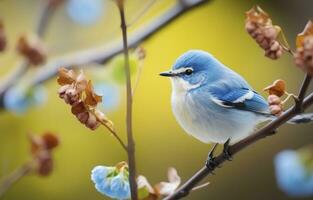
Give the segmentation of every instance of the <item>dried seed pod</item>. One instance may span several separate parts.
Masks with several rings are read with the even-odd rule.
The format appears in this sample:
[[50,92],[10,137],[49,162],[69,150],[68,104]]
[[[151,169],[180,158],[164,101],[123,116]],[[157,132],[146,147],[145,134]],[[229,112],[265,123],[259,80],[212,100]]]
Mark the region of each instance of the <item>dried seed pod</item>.
[[313,34],[312,36],[308,36],[303,39],[303,43],[301,47],[298,47],[294,57],[296,65],[301,69],[306,72],[310,74],[312,77],[313,73]]
[[89,112],[88,111],[84,111],[86,112],[78,113],[76,116],[78,119],[82,124],[86,124],[89,118]]
[[87,110],[83,102],[81,100],[79,101],[72,105],[72,106],[71,110],[74,115],[76,115],[80,113],[82,113],[86,111],[87,111]]
[[278,105],[282,103],[281,99],[279,97],[275,95],[269,95],[268,97],[268,101],[269,105]]
[[247,32],[252,36],[259,45],[265,52],[265,56],[266,56],[272,59],[278,59],[283,53],[283,49],[282,45],[278,42],[278,38],[279,34],[282,34],[280,27],[276,26],[273,25],[271,20],[268,14],[263,11],[260,7],[256,6],[251,9],[247,12],[246,13],[246,23],[245,28]]
[[63,99],[66,103],[71,105],[71,111],[77,118],[84,125],[94,131],[101,123],[107,127],[108,129],[113,130],[113,123],[105,117],[105,115],[96,108],[98,103],[102,101],[102,97],[96,94],[92,85],[91,81],[87,81],[82,71],[78,75],[72,70],[67,70],[63,68],[59,68],[59,76],[57,80],[61,86],[58,91],[59,97]]
[[278,116],[282,114],[283,108],[281,104],[277,105],[270,105],[269,109],[270,109],[271,114],[274,114],[272,115]]
[[88,120],[86,121],[85,125],[92,130],[94,130],[99,127],[100,124],[97,119],[95,115],[89,112],[88,114],[89,114]]

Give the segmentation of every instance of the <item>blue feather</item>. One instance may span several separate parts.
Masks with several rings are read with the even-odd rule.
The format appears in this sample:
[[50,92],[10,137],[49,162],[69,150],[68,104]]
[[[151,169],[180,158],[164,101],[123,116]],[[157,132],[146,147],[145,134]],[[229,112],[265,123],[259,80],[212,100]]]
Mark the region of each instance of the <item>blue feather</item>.
[[251,90],[247,88],[233,88],[230,90],[224,87],[222,90],[220,89],[215,88],[214,90],[211,89],[210,93],[222,103],[226,106],[237,109],[248,111],[250,111],[263,114],[270,114],[268,104],[264,98],[256,92]]

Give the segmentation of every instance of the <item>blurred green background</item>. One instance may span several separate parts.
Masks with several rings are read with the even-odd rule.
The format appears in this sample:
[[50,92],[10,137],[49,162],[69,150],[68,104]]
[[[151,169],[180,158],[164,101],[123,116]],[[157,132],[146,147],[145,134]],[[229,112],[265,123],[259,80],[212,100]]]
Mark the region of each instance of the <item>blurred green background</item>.
[[[134,133],[136,141],[136,149],[138,173],[146,176],[152,184],[166,179],[167,167],[174,166],[184,181],[204,164],[210,145],[204,144],[185,134],[173,117],[170,104],[171,85],[168,79],[158,76],[159,72],[169,69],[178,56],[189,49],[202,49],[210,52],[223,62],[246,78],[256,90],[261,92],[263,88],[279,77],[287,81],[288,91],[296,93],[304,74],[293,65],[292,58],[286,54],[278,61],[273,61],[263,56],[263,52],[244,30],[245,12],[257,3],[271,15],[274,22],[282,27],[291,45],[294,46],[294,39],[297,33],[301,31],[308,20],[313,17],[313,3],[309,0],[300,0],[252,1],[240,0],[235,1],[215,0],[184,15],[146,41],[142,45],[147,53],[141,78],[134,99]],[[108,131],[101,127],[94,133],[79,123],[71,113],[69,106],[59,99],[56,93],[58,87],[55,78],[45,84],[48,89],[48,101],[41,106],[33,108],[23,115],[6,112],[0,112],[0,177],[4,176],[30,158],[27,132],[41,133],[47,130],[57,132],[61,138],[61,145],[54,154],[55,168],[50,177],[26,176],[9,190],[3,199],[10,200],[28,199],[37,200],[54,200],[107,199],[96,191],[90,179],[90,170],[97,165],[113,165],[122,160],[126,160],[126,155]],[[279,129],[279,134],[261,141],[243,151],[235,157],[233,162],[224,164],[222,168],[217,170],[216,175],[206,178],[212,184],[193,193],[185,199],[208,199],[212,200],[225,199],[289,199],[277,187],[274,174],[273,157],[280,150],[288,148],[294,149],[311,143],[313,139],[312,124],[295,126],[286,125]],[[50,56],[61,55],[65,53],[99,45],[117,39],[121,39],[117,9],[109,1],[104,5],[102,18],[90,26],[82,26],[70,20],[64,6],[58,10],[48,30],[46,40]],[[32,31],[37,14],[39,0],[0,0],[0,17],[4,21],[9,41],[9,47],[6,53],[0,55],[0,71],[2,75],[11,70],[21,58],[15,54],[14,46],[19,34]],[[174,4],[175,0],[156,0],[148,12],[130,28],[131,32],[158,15]],[[125,95],[122,87],[120,105],[117,109],[107,114],[114,123],[120,136],[125,140]],[[128,0],[126,10],[129,21],[137,16],[145,5],[152,1]],[[96,72],[105,75],[105,70]]]

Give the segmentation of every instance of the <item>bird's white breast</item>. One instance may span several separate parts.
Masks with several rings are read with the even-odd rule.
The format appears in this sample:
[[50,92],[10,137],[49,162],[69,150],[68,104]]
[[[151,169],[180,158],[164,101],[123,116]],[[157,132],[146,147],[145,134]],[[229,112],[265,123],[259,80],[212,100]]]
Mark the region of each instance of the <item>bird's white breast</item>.
[[259,122],[255,114],[248,112],[236,110],[229,112],[229,108],[222,107],[215,103],[211,100],[207,98],[208,104],[203,105],[198,101],[197,96],[193,96],[189,91],[200,86],[201,85],[192,85],[180,78],[172,78],[172,101],[171,99],[173,113],[177,121],[186,132],[204,143],[208,143],[212,142],[217,143],[224,143],[227,139],[231,138],[231,142],[233,143],[246,137],[253,131],[255,126]]

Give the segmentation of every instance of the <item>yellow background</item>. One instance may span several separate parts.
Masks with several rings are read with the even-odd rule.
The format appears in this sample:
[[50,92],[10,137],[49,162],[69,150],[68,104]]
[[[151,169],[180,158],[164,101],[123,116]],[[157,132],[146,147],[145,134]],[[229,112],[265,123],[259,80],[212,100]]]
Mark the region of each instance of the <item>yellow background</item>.
[[[210,52],[228,66],[242,75],[258,91],[263,95],[262,88],[279,78],[286,80],[289,92],[296,92],[302,79],[303,73],[295,67],[290,56],[285,54],[279,61],[273,61],[263,56],[263,52],[244,30],[244,12],[257,3],[272,15],[275,24],[279,24],[285,31],[288,39],[293,47],[295,35],[302,30],[306,22],[312,15],[312,2],[309,6],[309,1],[273,1],[215,0],[186,14],[142,44],[147,52],[143,73],[134,98],[134,133],[136,141],[136,150],[138,173],[147,176],[151,184],[166,180],[167,167],[174,166],[184,181],[204,164],[210,145],[204,144],[185,134],[173,117],[170,104],[171,85],[168,79],[158,76],[159,72],[169,69],[179,55],[190,49],[202,49]],[[90,179],[90,170],[97,165],[113,165],[122,160],[126,160],[126,156],[112,136],[102,127],[93,132],[81,125],[70,112],[69,106],[59,99],[56,93],[58,87],[54,78],[45,84],[48,88],[48,100],[43,106],[32,109],[24,115],[20,116],[6,112],[0,112],[0,176],[4,176],[29,159],[29,146],[26,136],[27,132],[41,133],[47,130],[55,131],[60,135],[62,143],[55,153],[55,170],[51,176],[44,178],[33,176],[25,177],[10,189],[3,199],[10,200],[28,199],[37,200],[54,200],[107,199],[96,191]],[[206,179],[211,182],[209,186],[193,193],[185,199],[208,199],[212,200],[223,199],[288,199],[276,186],[273,164],[273,156],[282,149],[290,148],[294,149],[313,142],[312,124],[295,126],[286,125],[279,129],[278,134],[257,143],[235,156],[234,161],[225,163],[222,168],[217,170],[215,176],[210,176]],[[46,40],[52,56],[91,47],[115,39],[120,39],[119,24],[117,11],[112,5],[107,7],[101,21],[89,27],[80,26],[69,20],[63,7],[58,11],[48,31]],[[0,73],[4,74],[14,68],[20,57],[14,54],[14,45],[17,38],[22,32],[31,32],[38,7],[38,0],[0,0],[0,17],[4,20],[9,39],[9,52],[0,56]],[[125,140],[125,99],[124,97],[118,110],[107,114],[114,122],[121,137]],[[131,27],[131,31],[160,13],[175,1],[157,1],[148,13],[138,23]],[[132,18],[143,7],[142,2],[129,0],[127,4],[127,17]]]

